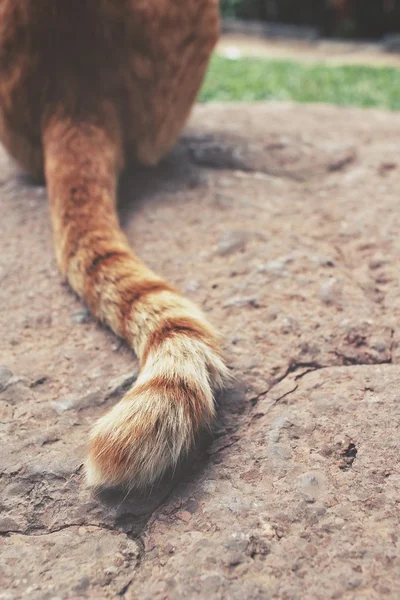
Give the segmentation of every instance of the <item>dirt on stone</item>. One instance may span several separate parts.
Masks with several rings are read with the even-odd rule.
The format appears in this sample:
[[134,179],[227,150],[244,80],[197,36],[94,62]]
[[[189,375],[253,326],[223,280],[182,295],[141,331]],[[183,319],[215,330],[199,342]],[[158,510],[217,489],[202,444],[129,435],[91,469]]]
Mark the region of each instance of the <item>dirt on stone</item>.
[[53,253],[45,191],[20,172],[2,152],[0,159],[1,252],[0,257],[0,443],[0,555],[0,599],[200,599],[396,599],[400,597],[399,512],[400,335],[400,210],[400,115],[378,111],[284,104],[198,106],[178,147],[158,169],[129,171],[120,185],[120,216],[128,237],[143,259],[200,305],[224,335],[228,363],[237,382],[219,398],[219,418],[214,435],[177,474],[146,494],[120,494],[116,489],[94,497],[83,485],[82,463],[90,424],[119,399],[137,375],[136,361],[127,347],[94,321],[59,276]]

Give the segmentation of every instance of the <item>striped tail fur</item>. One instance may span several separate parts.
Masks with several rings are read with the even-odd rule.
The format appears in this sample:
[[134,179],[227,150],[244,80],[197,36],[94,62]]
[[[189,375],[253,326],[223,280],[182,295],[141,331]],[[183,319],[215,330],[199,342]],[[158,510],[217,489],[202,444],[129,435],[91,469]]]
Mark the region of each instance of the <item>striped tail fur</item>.
[[215,413],[214,390],[222,385],[229,375],[222,359],[217,336],[199,309],[141,262],[132,251],[119,225],[116,210],[116,191],[118,174],[123,165],[123,153],[117,123],[103,118],[100,126],[94,122],[78,122],[63,118],[54,118],[44,129],[45,174],[48,188],[57,260],[61,271],[77,294],[85,300],[93,315],[105,323],[132,347],[140,360],[140,373],[134,385],[114,407],[97,421],[91,433],[86,468],[87,481],[90,486],[103,487],[119,485],[140,488],[153,484],[190,449],[200,431],[211,424]]

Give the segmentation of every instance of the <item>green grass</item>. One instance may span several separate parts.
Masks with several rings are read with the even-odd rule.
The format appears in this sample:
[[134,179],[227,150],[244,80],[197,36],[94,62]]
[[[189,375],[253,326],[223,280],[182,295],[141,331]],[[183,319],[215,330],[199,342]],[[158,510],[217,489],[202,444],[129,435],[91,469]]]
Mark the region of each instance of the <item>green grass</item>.
[[200,95],[200,102],[217,101],[261,101],[266,100],[308,102],[321,102],[347,106],[370,107],[378,107],[394,110],[400,110],[400,69],[389,67],[372,67],[355,65],[349,66],[330,66],[320,63],[307,64],[283,60],[269,60],[254,58],[244,58],[233,60],[214,55]]

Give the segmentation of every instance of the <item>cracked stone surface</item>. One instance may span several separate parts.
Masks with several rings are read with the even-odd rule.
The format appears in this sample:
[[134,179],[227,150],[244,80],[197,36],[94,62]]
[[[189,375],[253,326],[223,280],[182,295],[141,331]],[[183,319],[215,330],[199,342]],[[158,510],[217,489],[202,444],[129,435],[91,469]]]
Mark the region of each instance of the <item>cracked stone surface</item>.
[[219,398],[220,413],[214,435],[175,476],[147,494],[126,496],[115,490],[94,497],[83,487],[82,466],[88,431],[95,419],[116,402],[136,377],[137,363],[128,348],[94,321],[60,278],[53,255],[45,190],[25,177],[2,152],[0,158],[1,253],[0,258],[0,509],[0,599],[180,599],[375,599],[400,597],[399,513],[400,319],[400,217],[398,193],[400,182],[400,114],[289,104],[248,105],[197,106],[182,140],[170,157],[156,170],[139,169],[126,174],[121,184],[120,216],[125,231],[142,258],[201,305],[224,335],[228,362],[237,382]]

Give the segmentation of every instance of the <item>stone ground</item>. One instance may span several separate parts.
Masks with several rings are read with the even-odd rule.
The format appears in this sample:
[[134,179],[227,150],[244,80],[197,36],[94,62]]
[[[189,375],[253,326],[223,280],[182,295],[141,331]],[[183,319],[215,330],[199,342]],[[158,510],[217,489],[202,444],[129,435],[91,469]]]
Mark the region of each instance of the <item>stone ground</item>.
[[324,599],[371,600],[400,598],[399,556],[400,290],[400,114],[289,104],[198,106],[179,146],[161,168],[128,173],[121,184],[121,219],[128,236],[144,259],[199,303],[225,336],[228,363],[238,381],[220,397],[220,417],[211,446],[206,444],[174,478],[146,494],[125,496],[113,490],[96,498],[83,485],[82,462],[90,424],[119,398],[135,376],[135,360],[128,349],[93,320],[59,277],[53,255],[45,191],[20,174],[2,153],[0,157],[1,254],[0,259],[0,372],[1,554],[0,599],[157,599],[310,600]]

